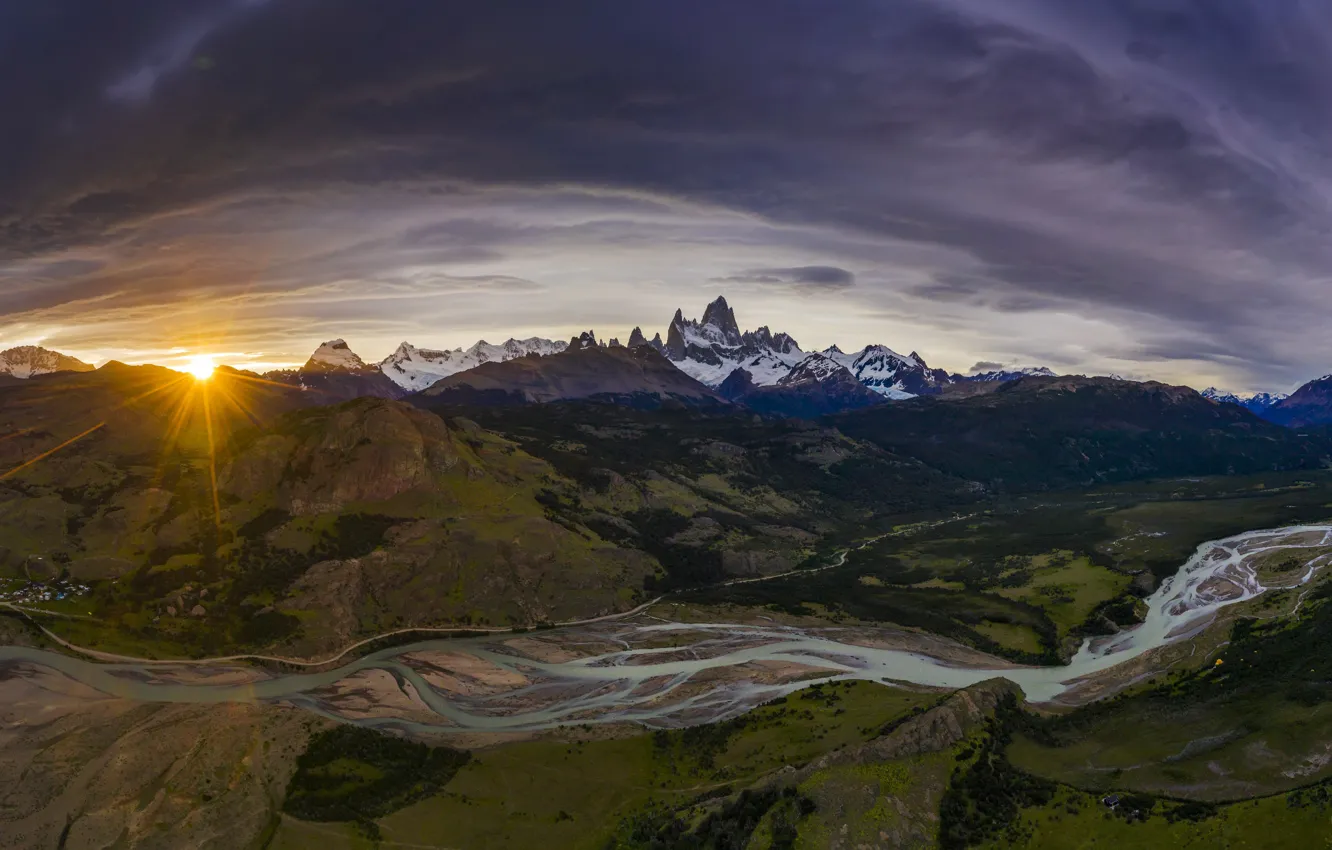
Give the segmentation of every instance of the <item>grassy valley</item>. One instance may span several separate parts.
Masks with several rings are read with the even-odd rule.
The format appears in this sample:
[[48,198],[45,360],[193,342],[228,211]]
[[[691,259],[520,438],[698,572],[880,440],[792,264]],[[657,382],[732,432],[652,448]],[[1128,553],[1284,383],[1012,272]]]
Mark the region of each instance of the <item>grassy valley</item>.
[[[279,387],[241,418],[212,417],[193,391],[131,369],[89,385],[106,422],[84,436],[67,395],[38,384],[10,390],[0,506],[8,642],[43,640],[21,624],[20,612],[78,645],[155,658],[255,652],[318,657],[365,638],[414,628],[527,628],[628,610],[661,594],[670,598],[649,616],[827,627],[891,626],[896,634],[930,634],[1022,663],[1061,664],[1084,640],[1138,623],[1146,597],[1204,541],[1248,530],[1332,517],[1332,483],[1315,442],[1289,443],[1230,413],[1207,420],[1191,399],[1156,390],[1091,442],[1059,442],[1107,404],[1125,405],[1120,385],[1069,388],[998,392],[810,422],[668,406],[650,410],[601,404],[446,406],[371,398],[308,407]],[[95,813],[145,847],[143,823],[177,824],[186,805],[215,818],[259,786],[270,790],[232,842],[208,837],[209,846],[689,848],[892,847],[1071,847],[1260,842],[1284,805],[1296,834],[1325,825],[1332,728],[1325,664],[1329,604],[1321,583],[1309,595],[1277,591],[1235,609],[1120,695],[1076,710],[1034,715],[1010,686],[990,682],[952,695],[865,683],[814,685],[722,723],[679,729],[585,726],[528,737],[460,741],[385,725],[391,735],[278,711],[258,718],[218,708],[170,715],[162,739],[225,714],[263,749],[264,730],[288,730],[280,755],[226,779],[119,783],[85,750],[67,756],[70,771],[114,790],[72,815],[71,836],[93,829]],[[9,804],[26,829],[51,831],[64,812],[47,797]],[[1070,467],[1059,455],[1012,474],[1006,452],[1035,452],[1043,440],[1085,457]],[[980,415],[1001,423],[965,462],[926,430],[974,443]],[[62,744],[30,730],[22,735],[23,759],[52,758]],[[1265,581],[1289,580],[1302,566],[1274,556],[1260,564]],[[1176,458],[1165,447],[1192,433],[1212,448]],[[100,751],[129,746],[137,732],[112,725]],[[92,736],[90,716],[74,712],[63,736]]]

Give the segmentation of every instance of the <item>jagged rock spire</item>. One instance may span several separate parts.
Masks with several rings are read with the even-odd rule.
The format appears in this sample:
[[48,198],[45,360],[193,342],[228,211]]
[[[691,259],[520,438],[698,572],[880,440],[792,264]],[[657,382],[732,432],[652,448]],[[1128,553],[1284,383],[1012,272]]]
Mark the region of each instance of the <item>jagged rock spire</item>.
[[722,332],[727,344],[737,346],[742,344],[741,333],[733,310],[728,304],[724,296],[720,296],[705,308],[701,324],[713,326]]
[[590,330],[584,332],[578,336],[572,338],[568,347],[571,350],[575,350],[593,348],[598,348],[598,343],[594,331]]

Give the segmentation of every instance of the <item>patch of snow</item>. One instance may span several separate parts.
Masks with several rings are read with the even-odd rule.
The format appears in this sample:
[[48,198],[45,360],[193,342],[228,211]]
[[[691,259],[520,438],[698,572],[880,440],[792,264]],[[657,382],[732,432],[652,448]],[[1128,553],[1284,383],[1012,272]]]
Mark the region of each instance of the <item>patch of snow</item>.
[[322,343],[311,356],[310,363],[319,365],[331,370],[341,370],[356,371],[363,370],[367,365],[353,352],[342,338]]
[[37,346],[18,346],[0,352],[0,374],[22,379],[63,371],[90,371],[93,367],[75,358]]
[[468,349],[438,350],[418,348],[406,342],[402,343],[395,352],[379,364],[380,370],[398,385],[411,391],[423,390],[445,377],[474,368],[487,362],[503,362],[530,354],[546,356],[564,351],[569,343],[535,337],[525,339],[510,339],[502,344],[491,344],[482,339]]

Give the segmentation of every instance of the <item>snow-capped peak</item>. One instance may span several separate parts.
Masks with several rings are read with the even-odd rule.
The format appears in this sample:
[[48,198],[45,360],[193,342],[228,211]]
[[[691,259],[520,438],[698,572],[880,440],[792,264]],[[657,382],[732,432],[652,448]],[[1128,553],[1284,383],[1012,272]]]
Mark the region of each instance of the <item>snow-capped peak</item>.
[[1046,367],[1038,367],[1027,366],[1023,367],[1007,367],[973,374],[965,377],[965,381],[976,382],[1005,382],[1024,377],[1057,377],[1056,373]]
[[733,311],[729,306],[724,297],[720,296],[706,307],[700,325],[719,334],[725,343],[731,345],[740,345],[742,341],[740,330]]
[[737,368],[743,369],[750,374],[755,385],[766,386],[775,384],[806,356],[794,339],[783,333],[774,334],[765,326],[751,332],[741,332],[733,311],[722,296],[708,305],[701,320],[685,319],[681,310],[677,310],[668,329],[667,338],[662,350],[681,370],[708,386],[717,387]]
[[[745,344],[733,311],[723,297],[719,297],[705,308],[702,320],[686,320],[681,310],[677,310],[668,331],[667,346],[673,360],[684,360],[690,347],[701,349],[722,348],[739,348]],[[727,376],[722,375],[718,383]]]
[[23,379],[63,371],[83,372],[92,371],[94,367],[76,358],[54,351],[37,346],[27,345],[0,351],[0,374]]
[[304,367],[304,371],[311,372],[344,371],[362,371],[367,367],[363,360],[352,351],[344,340],[336,339],[321,344],[311,356]]
[[848,378],[855,379],[848,368],[822,353],[811,353],[794,366],[789,373],[777,382],[777,386],[787,386],[808,381],[821,382],[840,374],[844,374]]
[[1201,396],[1210,400],[1221,402],[1239,403],[1239,396],[1229,391],[1219,389],[1213,386],[1210,386],[1200,392]]
[[1272,407],[1287,398],[1288,394],[1260,393],[1249,395],[1241,395],[1214,387],[1209,387],[1200,393],[1203,397],[1219,403],[1226,403],[1238,405],[1256,413]]
[[931,370],[917,354],[902,355],[884,345],[869,345],[857,352],[848,353],[835,346],[826,349],[823,354],[849,369],[856,379],[870,389],[892,399],[904,399],[927,393],[937,392],[942,385],[952,381],[940,371]]
[[501,362],[532,354],[546,356],[564,351],[568,343],[535,337],[525,339],[509,339],[505,343],[497,345],[480,340],[468,349],[438,350],[419,348],[405,342],[390,356],[378,364],[381,371],[398,385],[411,391],[423,390],[445,377],[468,370],[487,362]]

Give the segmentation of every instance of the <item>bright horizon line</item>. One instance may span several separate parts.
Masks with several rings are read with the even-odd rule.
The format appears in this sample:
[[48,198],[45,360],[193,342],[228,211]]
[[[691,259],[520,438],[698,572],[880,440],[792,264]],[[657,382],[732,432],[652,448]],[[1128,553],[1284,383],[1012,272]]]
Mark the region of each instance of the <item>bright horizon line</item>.
[[[315,345],[305,358],[263,360],[264,352],[248,353],[233,349],[213,352],[203,349],[172,348],[167,356],[156,355],[136,356],[132,353],[108,356],[79,355],[76,350],[62,348],[47,348],[43,340],[24,342],[14,346],[31,345],[74,357],[99,369],[112,362],[135,366],[152,365],[191,375],[191,361],[207,357],[219,368],[223,366],[260,375],[270,372],[297,369],[303,366],[320,346],[340,339],[346,341],[345,336],[334,336]],[[1115,377],[1138,382],[1157,381],[1172,385],[1186,386],[1199,391],[1210,388],[1219,392],[1243,397],[1262,393],[1281,394],[1280,390],[1265,388],[1232,389],[1211,381],[1174,381],[1154,376],[1121,372],[1117,370],[1075,369],[1052,371],[1061,376]],[[491,344],[483,333],[472,345],[441,346],[419,345],[403,340],[397,344],[382,358],[361,358],[368,367],[376,367],[404,343],[420,350],[437,351],[464,351],[480,343]],[[505,341],[537,338],[551,340],[563,340],[564,334],[532,332],[522,335],[510,333],[505,335]],[[995,358],[993,362],[1001,363],[1000,370],[1012,370],[1040,367],[1047,364],[1017,361],[1007,362]],[[962,375],[977,374],[992,370],[969,367],[950,367],[931,364],[931,368],[943,368],[950,373]],[[846,351],[856,351],[882,343],[843,347],[837,343],[826,346],[803,349],[806,353],[821,353],[834,346]],[[604,343],[612,339],[627,341],[629,333],[619,334],[598,334],[597,339]],[[569,332],[570,339],[576,337],[580,332]],[[347,343],[350,349],[357,354],[357,347]],[[898,349],[883,345],[905,357]],[[921,355],[926,362],[930,364],[930,357]],[[1315,375],[1307,380],[1317,380],[1319,376]]]
[[[265,362],[261,364],[248,364],[264,366],[263,370],[241,366],[219,360],[222,355],[186,354],[175,359],[186,361],[187,365],[175,366],[150,360],[124,360],[117,358],[108,358],[94,365],[94,369],[98,370],[113,362],[119,362],[129,366],[156,366],[185,375],[191,375],[201,380],[206,380],[190,364],[206,360],[214,367],[208,373],[209,377],[219,369],[226,368],[258,375],[268,372],[299,368],[304,365],[304,360],[287,363]],[[1057,377],[1103,377],[1145,383],[1156,379],[1137,379],[1114,374],[1106,375],[1083,373],[1066,373],[1056,372]],[[1271,392],[1267,391],[1244,392],[1218,387],[1197,388],[1189,384],[1180,384],[1200,392],[1204,389],[1213,389],[1220,393],[1229,394],[1241,397]],[[1003,366],[1001,370],[1012,370],[1030,367],[1017,365]],[[953,374],[981,374],[973,370],[964,370]],[[366,361],[366,366],[377,367],[381,361]],[[821,351],[811,351],[805,353],[821,353]]]

